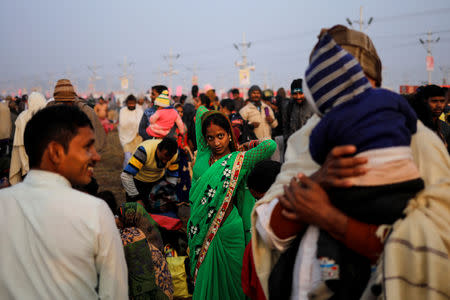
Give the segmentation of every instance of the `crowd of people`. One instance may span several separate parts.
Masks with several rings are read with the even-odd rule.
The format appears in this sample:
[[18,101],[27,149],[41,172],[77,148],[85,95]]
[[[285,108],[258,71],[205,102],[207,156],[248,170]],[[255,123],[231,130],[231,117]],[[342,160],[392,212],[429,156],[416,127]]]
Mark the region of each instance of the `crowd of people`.
[[[382,88],[382,63],[370,38],[364,33],[338,25],[321,31],[312,50],[304,78],[293,78],[288,94],[282,87],[277,92],[254,85],[245,91],[234,88],[221,100],[212,87],[202,93],[195,84],[189,96],[171,96],[166,85],[153,85],[149,91],[149,99],[129,95],[121,102],[113,94],[97,99],[81,99],[68,79],[57,80],[51,100],[36,92],[20,97],[7,97],[0,101],[0,153],[1,157],[0,230],[0,299],[49,298],[118,299],[450,299],[450,159],[449,90],[436,85],[420,86],[414,94],[402,95]],[[126,201],[121,204],[105,186],[100,193],[93,169],[106,150],[107,135],[117,129],[123,151],[123,161],[120,179]]]

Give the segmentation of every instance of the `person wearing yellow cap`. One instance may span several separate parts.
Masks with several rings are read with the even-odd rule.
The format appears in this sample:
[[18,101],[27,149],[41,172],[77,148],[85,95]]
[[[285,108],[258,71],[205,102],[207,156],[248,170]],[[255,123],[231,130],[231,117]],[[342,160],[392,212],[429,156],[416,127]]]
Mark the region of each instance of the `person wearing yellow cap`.
[[176,124],[179,130],[180,134],[184,134],[186,130],[183,122],[177,111],[170,105],[170,101],[168,91],[164,90],[155,100],[155,106],[157,106],[157,110],[149,119],[150,126],[147,127],[146,132],[151,138],[161,139],[167,136],[170,132],[172,128]]

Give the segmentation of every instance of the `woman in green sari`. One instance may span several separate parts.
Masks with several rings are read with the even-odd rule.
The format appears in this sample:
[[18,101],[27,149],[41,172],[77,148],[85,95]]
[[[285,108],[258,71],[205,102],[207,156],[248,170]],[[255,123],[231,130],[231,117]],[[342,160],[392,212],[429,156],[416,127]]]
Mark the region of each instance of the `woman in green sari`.
[[276,144],[273,140],[255,141],[245,145],[248,151],[237,151],[237,146],[229,120],[222,113],[215,111],[209,111],[201,105],[196,114],[196,125],[197,155],[193,171],[192,186],[189,195],[191,206],[191,216],[188,223],[188,234],[191,264],[191,270],[195,283],[193,299],[245,299],[241,284],[241,276],[242,262],[245,246],[250,241],[250,215],[255,201],[245,184],[247,175],[257,162],[269,158],[276,149]]

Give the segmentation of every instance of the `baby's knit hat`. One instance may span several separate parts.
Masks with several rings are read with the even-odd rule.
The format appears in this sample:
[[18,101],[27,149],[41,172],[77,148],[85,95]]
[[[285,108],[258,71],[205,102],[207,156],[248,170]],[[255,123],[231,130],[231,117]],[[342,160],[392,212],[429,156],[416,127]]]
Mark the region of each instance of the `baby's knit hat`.
[[169,97],[168,92],[167,90],[164,90],[161,94],[156,97],[154,104],[157,106],[162,107],[166,107],[170,106],[170,101]]
[[[311,56],[310,63],[305,74],[305,81],[308,89],[307,100],[318,109],[321,114],[324,114],[336,106],[352,99],[371,88],[370,84],[364,73],[362,68],[358,61],[350,54],[336,43],[334,39],[327,33],[322,35]],[[312,99],[308,95],[310,91]]]

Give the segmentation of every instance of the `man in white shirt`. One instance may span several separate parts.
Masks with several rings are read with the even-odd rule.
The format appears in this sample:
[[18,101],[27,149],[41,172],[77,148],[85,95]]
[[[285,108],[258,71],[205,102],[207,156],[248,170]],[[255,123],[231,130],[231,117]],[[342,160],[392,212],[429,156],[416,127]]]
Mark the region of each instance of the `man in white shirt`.
[[27,124],[24,135],[24,142],[31,169],[24,181],[14,186],[0,190],[0,278],[0,299],[128,299],[127,269],[121,240],[111,211],[103,200],[72,189],[72,184],[84,185],[90,182],[95,164],[100,158],[94,147],[95,137],[92,124],[86,114],[76,107],[64,105],[55,105],[41,110],[34,115]]
[[126,98],[125,102],[125,106],[120,109],[119,116],[119,122],[118,131],[120,142],[123,148],[124,152],[124,160],[123,167],[126,166],[134,151],[137,147],[142,141],[142,137],[138,133],[139,124],[141,120],[143,114],[143,110],[137,104],[137,100],[135,96],[131,94]]

